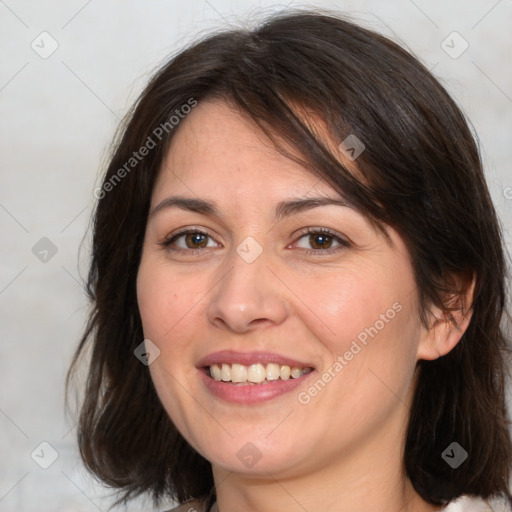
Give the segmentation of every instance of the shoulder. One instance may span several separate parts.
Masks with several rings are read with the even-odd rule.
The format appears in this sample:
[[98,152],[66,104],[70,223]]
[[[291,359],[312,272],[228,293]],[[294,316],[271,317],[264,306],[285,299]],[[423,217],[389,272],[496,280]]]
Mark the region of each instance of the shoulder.
[[206,512],[204,508],[204,504],[201,502],[196,500],[192,500],[187,502],[165,512]]
[[485,500],[479,497],[467,496],[463,496],[458,499],[449,503],[449,505],[442,509],[442,512],[509,512],[512,510],[510,504],[504,499],[495,498],[497,499]]

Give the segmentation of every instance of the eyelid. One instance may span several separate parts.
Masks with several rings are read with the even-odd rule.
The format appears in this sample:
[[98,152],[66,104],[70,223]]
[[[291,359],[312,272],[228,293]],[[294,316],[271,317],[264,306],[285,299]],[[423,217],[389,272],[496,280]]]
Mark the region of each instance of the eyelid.
[[[296,243],[304,237],[313,234],[324,234],[332,238],[339,243],[339,246],[327,249],[309,249],[299,248],[303,254],[310,254],[315,255],[330,254],[351,246],[353,244],[340,234],[328,228],[322,227],[307,227],[299,232],[292,243],[287,246],[287,248]],[[186,226],[166,236],[163,242],[159,244],[167,248],[178,238],[184,235],[195,233],[201,234],[207,236],[216,243],[219,244],[213,235],[207,229],[191,226]],[[206,248],[189,248],[185,249],[179,247],[170,249],[177,252],[204,252]]]
[[[165,247],[169,247],[174,240],[181,236],[192,233],[198,233],[204,235],[208,237],[216,243],[218,243],[214,236],[204,228],[201,228],[192,226],[188,226],[177,230],[166,236],[164,240],[159,244]],[[193,251],[198,249],[187,249],[177,248],[173,250],[180,251],[180,250],[188,252]],[[198,250],[203,250],[202,248]]]
[[339,233],[335,231],[328,228],[322,227],[309,227],[304,230],[300,231],[296,236],[295,240],[291,245],[296,243],[305,236],[307,235],[320,233],[329,236],[338,242],[340,245],[337,247],[326,249],[301,249],[303,253],[308,254],[319,255],[326,254],[330,254],[352,246],[352,243],[345,237]]

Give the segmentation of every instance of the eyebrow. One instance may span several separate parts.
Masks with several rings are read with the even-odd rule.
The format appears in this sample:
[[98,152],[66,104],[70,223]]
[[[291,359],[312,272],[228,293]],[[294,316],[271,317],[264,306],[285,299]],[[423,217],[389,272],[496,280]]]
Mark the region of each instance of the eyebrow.
[[[294,214],[300,213],[317,207],[331,205],[346,207],[353,209],[355,207],[342,198],[319,197],[314,197],[312,198],[302,198],[282,201],[277,204],[274,209],[274,217],[279,220]],[[173,208],[178,208],[183,210],[190,211],[205,215],[216,216],[220,216],[219,210],[215,202],[197,198],[191,198],[180,196],[170,196],[163,200],[150,212],[149,217],[151,218],[164,209]]]

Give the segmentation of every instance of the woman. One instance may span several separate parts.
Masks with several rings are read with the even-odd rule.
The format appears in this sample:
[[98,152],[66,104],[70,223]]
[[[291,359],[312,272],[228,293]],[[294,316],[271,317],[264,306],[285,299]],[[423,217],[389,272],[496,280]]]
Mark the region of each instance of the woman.
[[108,485],[120,489],[122,501],[148,491],[154,499],[173,498],[187,511],[436,511],[462,496],[511,499],[508,488],[511,452],[504,396],[506,340],[499,324],[504,310],[504,260],[499,226],[484,179],[478,152],[464,117],[442,87],[416,59],[388,39],[330,14],[298,12],[273,17],[253,31],[231,31],[210,36],[181,52],[157,71],[126,120],[97,197],[88,291],[94,307],[68,377],[86,348],[91,347],[91,359],[79,426],[79,445],[86,467]]

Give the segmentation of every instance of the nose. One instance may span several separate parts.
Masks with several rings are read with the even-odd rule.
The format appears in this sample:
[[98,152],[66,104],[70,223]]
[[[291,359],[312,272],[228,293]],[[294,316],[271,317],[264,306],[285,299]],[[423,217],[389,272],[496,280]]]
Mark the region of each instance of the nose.
[[237,333],[244,333],[262,326],[280,325],[285,320],[289,312],[289,308],[283,284],[268,267],[269,263],[263,252],[255,261],[248,263],[236,253],[232,255],[227,266],[223,268],[224,275],[212,292],[211,299],[208,305],[207,312],[209,321],[217,327]]

